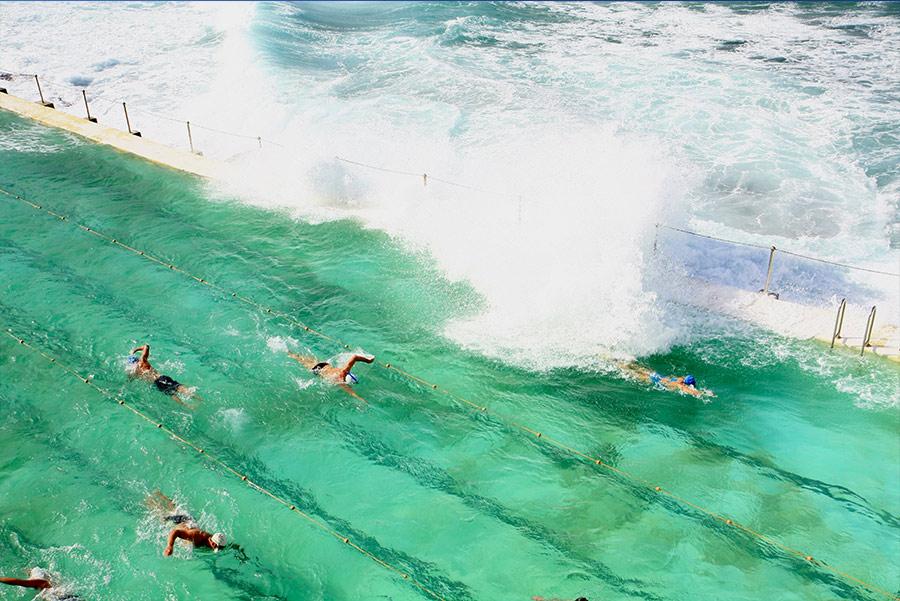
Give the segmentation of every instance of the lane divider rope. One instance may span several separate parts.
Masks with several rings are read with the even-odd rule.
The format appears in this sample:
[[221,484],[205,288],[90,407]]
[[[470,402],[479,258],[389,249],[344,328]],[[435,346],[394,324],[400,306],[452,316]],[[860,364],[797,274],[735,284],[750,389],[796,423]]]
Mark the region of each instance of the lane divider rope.
[[[637,483],[651,491],[665,496],[710,518],[780,550],[785,553],[828,571],[850,582],[894,600],[900,601],[900,597],[847,573],[824,562],[803,551],[796,549],[740,523],[699,505],[669,490],[631,472],[611,465],[601,457],[576,449],[564,442],[477,403],[426,379],[405,370],[389,362],[376,361],[375,365],[394,372],[412,382],[442,394],[459,404],[481,413],[489,413],[500,421],[527,434],[532,438],[543,442],[607,471]],[[82,230],[171,270],[183,274],[199,283],[251,306],[264,313],[276,316],[306,331],[345,349],[350,349],[351,345],[316,329],[288,314],[265,306],[250,298],[242,296],[172,264],[122,242],[95,229],[70,220],[63,215],[0,187],[0,193],[63,221],[71,222]]]
[[3,332],[19,344],[40,355],[51,363],[90,386],[104,397],[114,402],[151,425],[155,429],[161,430],[178,443],[195,451],[206,459],[234,476],[251,488],[286,507],[292,512],[384,568],[395,573],[418,588],[430,597],[440,601],[444,601],[443,597],[415,579],[408,573],[371,553],[345,535],[300,509],[294,504],[263,486],[253,481],[247,476],[193,442],[181,436],[167,426],[132,405],[116,394],[94,383],[90,377],[86,377],[75,369],[63,363],[56,358],[30,343],[9,328]]

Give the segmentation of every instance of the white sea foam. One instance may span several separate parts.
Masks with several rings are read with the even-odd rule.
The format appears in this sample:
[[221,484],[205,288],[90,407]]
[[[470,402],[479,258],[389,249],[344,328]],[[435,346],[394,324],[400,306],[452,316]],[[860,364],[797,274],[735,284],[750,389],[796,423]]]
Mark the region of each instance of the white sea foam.
[[[666,252],[679,260],[660,267],[650,255],[656,221],[692,226],[705,232],[895,271],[897,259],[886,234],[894,220],[899,179],[869,174],[898,151],[872,133],[900,122],[897,106],[879,101],[896,89],[900,53],[891,43],[898,33],[898,21],[867,11],[816,21],[789,4],[746,12],[723,6],[564,5],[531,8],[561,15],[559,19],[507,22],[480,16],[450,17],[430,35],[405,35],[375,25],[346,32],[333,25],[305,28],[294,7],[172,5],[148,11],[128,5],[48,5],[42,10],[0,4],[0,34],[7,68],[47,73],[50,96],[69,97],[75,89],[50,83],[82,80],[96,96],[128,98],[146,136],[185,146],[184,126],[141,113],[142,109],[240,133],[243,139],[195,128],[195,142],[206,154],[233,160],[233,178],[217,184],[216,192],[312,221],[353,218],[433,257],[449,278],[469,281],[485,300],[481,314],[463,314],[443,327],[447,336],[479,352],[539,368],[595,364],[600,356],[644,355],[690,339],[703,316],[669,303],[669,283],[696,277],[760,287],[760,260],[732,249],[668,239]],[[419,177],[382,173],[335,161],[334,155],[433,177],[426,188]],[[133,44],[108,44],[115,52],[97,56],[97,45],[72,45],[72,39],[116,40],[126,28],[136,37]],[[264,26],[267,12],[292,49],[270,48]],[[858,293],[896,302],[896,287],[890,282]],[[809,282],[830,278],[827,272],[793,267],[787,272]],[[119,106],[102,104],[96,109],[102,120],[117,126]],[[354,7],[304,6],[310,20],[330,11],[354,11]],[[439,183],[435,175],[494,192],[489,194]],[[849,36],[843,26],[874,23],[866,36]],[[822,303],[827,289],[794,290]],[[257,134],[286,146],[258,148]],[[271,337],[269,349],[283,352],[288,342]],[[51,19],[57,36],[44,35]],[[382,9],[368,6],[365,19]],[[62,110],[81,111],[76,102]]]
[[274,353],[285,353],[291,348],[296,347],[299,343],[294,337],[271,336],[266,339],[266,343],[269,350]]

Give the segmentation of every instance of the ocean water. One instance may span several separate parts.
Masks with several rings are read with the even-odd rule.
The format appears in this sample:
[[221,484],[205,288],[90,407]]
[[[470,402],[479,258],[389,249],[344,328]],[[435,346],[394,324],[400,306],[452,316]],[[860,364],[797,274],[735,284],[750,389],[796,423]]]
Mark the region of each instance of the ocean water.
[[[65,223],[4,196],[0,201],[0,303],[3,325],[65,362],[448,599],[792,599],[882,599],[886,597],[716,523],[688,507],[522,434],[505,415],[895,595],[900,589],[899,371],[888,361],[852,356],[675,303],[666,292],[698,278],[756,289],[768,253],[656,232],[657,222],[886,271],[897,271],[900,123],[900,15],[895,4],[799,5],[383,3],[297,4],[52,4],[0,3],[0,69],[13,74],[2,84],[22,97],[35,95],[26,73],[41,73],[45,96],[76,115],[83,86],[100,121],[120,127],[122,98],[144,136],[184,147],[186,118],[203,153],[234,165],[228,180],[205,183],[0,112],[0,186],[71,217]],[[86,599],[425,599],[417,588],[212,466],[6,336],[0,338],[3,420],[0,430],[0,571],[6,576],[42,564]],[[298,319],[490,408],[483,416],[379,367],[359,367],[361,402],[313,379],[285,356],[286,349],[335,358],[346,350],[89,235],[71,222],[82,223]],[[898,317],[896,281],[783,258],[775,283],[790,299],[826,305],[838,296]],[[165,530],[142,504],[156,488],[178,499],[210,530],[224,530],[244,553],[162,552]],[[155,366],[197,389],[203,400],[193,412],[123,375],[128,350],[150,341]],[[613,366],[631,357],[665,373],[692,373],[718,396],[707,402],[657,391],[622,378]],[[430,177],[396,175],[335,160],[335,156]],[[0,598],[28,598],[8,587]],[[488,192],[443,184],[441,178]]]

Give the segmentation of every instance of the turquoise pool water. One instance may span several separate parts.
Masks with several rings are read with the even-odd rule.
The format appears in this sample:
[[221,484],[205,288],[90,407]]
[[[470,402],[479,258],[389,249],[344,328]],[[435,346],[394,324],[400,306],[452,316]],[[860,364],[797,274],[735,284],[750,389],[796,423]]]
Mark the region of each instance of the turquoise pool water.
[[[609,373],[573,368],[531,372],[463,349],[442,335],[446,321],[478,311],[482,300],[467,284],[446,280],[427,256],[411,252],[391,238],[347,220],[312,224],[223,198],[198,181],[0,112],[0,186],[330,333],[492,409],[482,416],[382,368],[360,366],[359,401],[315,380],[285,356],[286,348],[330,358],[343,350],[292,326],[6,197],[0,198],[0,323],[60,359],[342,533],[448,599],[587,598],[594,599],[884,599],[709,519],[691,508],[555,449],[494,417],[495,412],[528,425],[894,594],[900,589],[898,523],[900,508],[900,426],[896,404],[863,402],[858,389],[841,392],[833,375],[876,384],[876,398],[896,391],[897,369],[877,359],[825,354],[822,347],[734,327],[645,359],[659,371],[690,372],[719,395],[709,403],[652,390]],[[0,573],[11,575],[42,564],[87,599],[424,599],[413,586],[206,462],[8,337],[0,337],[0,403]],[[225,531],[244,551],[210,554],[179,547],[172,559],[162,557],[165,529],[142,506],[145,496],[158,488],[179,500],[209,529]],[[133,345],[150,342],[157,368],[197,388],[204,401],[192,412],[124,374],[124,358]],[[5,599],[26,595],[4,588]]]

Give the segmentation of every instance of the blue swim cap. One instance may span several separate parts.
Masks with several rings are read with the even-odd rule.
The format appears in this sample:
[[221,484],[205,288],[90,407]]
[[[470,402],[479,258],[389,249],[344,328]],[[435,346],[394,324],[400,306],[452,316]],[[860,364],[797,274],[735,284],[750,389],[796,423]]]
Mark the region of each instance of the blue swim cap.
[[129,355],[126,360],[128,364],[135,364],[139,361],[138,357],[134,355]]
[[684,377],[684,384],[691,386],[693,386],[696,384],[696,380],[693,375],[688,375]]

